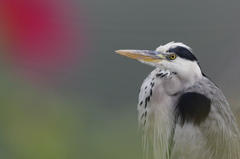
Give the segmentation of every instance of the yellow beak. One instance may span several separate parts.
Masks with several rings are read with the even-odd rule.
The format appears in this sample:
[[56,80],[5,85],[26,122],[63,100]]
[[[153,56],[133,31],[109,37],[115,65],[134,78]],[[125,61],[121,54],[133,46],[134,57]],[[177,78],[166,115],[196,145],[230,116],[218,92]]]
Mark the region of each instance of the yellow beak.
[[130,58],[136,59],[140,61],[155,62],[159,62],[166,58],[165,57],[162,53],[156,51],[144,50],[116,50],[115,52],[121,55],[126,56]]

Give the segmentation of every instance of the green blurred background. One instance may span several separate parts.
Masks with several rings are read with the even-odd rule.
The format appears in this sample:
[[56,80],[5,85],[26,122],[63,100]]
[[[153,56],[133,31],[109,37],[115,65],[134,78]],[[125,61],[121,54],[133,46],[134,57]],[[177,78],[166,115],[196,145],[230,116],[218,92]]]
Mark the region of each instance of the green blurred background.
[[[114,51],[118,49],[156,49],[159,45],[172,41],[180,41],[190,46],[196,55],[205,74],[219,86],[226,96],[238,121],[240,121],[240,95],[240,69],[240,54],[239,50],[240,38],[240,1],[221,1],[217,0],[207,1],[168,1],[154,0],[150,1],[142,0],[84,0],[80,1],[74,0],[75,6],[81,15],[82,20],[72,19],[76,26],[81,26],[84,33],[84,51],[76,49],[73,51],[79,54],[69,66],[48,69],[43,62],[38,65],[38,69],[29,65],[23,69],[14,65],[15,60],[9,59],[9,50],[5,47],[9,39],[5,36],[6,28],[0,27],[1,56],[0,73],[0,91],[1,95],[0,116],[0,159],[114,159],[137,159],[142,158],[141,133],[138,133],[137,110],[136,111],[138,92],[141,84],[150,71],[154,68],[116,54]],[[29,72],[29,70],[34,72],[34,79],[20,72]],[[69,3],[67,2],[57,1],[54,3]],[[11,48],[15,46],[7,45]]]

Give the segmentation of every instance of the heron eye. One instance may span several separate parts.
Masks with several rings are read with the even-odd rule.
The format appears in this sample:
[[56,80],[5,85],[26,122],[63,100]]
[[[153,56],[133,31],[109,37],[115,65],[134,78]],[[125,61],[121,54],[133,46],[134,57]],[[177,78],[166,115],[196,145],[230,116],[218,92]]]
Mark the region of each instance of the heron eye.
[[172,60],[176,59],[177,55],[173,54],[170,54],[169,57],[170,60]]

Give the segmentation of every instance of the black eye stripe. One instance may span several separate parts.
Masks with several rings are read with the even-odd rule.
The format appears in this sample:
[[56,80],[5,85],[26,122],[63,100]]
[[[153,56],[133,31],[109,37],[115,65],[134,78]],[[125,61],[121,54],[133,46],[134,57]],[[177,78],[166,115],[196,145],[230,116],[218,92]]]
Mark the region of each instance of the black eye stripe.
[[174,53],[178,56],[185,59],[192,61],[197,61],[196,57],[194,56],[190,50],[186,48],[181,46],[176,46],[178,47],[171,48],[168,50],[167,51],[167,52],[172,53]]

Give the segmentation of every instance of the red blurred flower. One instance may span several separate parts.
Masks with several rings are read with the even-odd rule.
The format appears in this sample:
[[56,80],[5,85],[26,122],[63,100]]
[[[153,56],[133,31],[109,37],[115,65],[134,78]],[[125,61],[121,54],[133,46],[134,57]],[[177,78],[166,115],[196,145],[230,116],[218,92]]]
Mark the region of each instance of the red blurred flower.
[[63,69],[76,62],[76,58],[83,54],[86,43],[85,29],[84,31],[83,23],[81,16],[77,10],[78,8],[80,11],[80,6],[76,7],[76,4],[69,0],[61,0],[57,1],[53,0],[1,0],[1,8],[4,19],[3,23],[7,32],[7,36],[8,56],[9,60],[17,69],[21,69],[27,72],[31,72],[31,75],[43,75],[44,70],[51,71],[58,71]]

